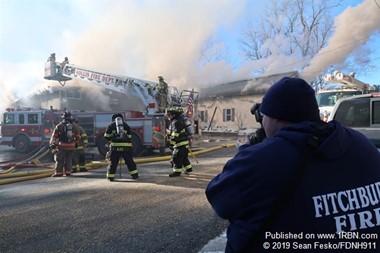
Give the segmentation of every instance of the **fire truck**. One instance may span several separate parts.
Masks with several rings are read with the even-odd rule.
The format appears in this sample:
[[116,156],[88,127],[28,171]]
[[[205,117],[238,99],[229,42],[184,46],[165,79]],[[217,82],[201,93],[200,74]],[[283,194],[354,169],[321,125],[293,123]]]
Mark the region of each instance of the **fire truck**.
[[[160,107],[159,101],[161,101],[160,94],[157,83],[150,81],[129,77],[104,73],[81,67],[68,63],[67,56],[64,62],[60,63],[56,61],[54,52],[52,53],[45,65],[45,79],[57,81],[63,86],[66,82],[74,79],[86,81],[94,84],[102,88],[123,93],[126,97],[130,96],[139,97],[145,106],[144,110],[140,111],[128,111],[128,110],[108,112],[107,111],[99,112],[82,111],[71,110],[72,115],[77,118],[89,137],[89,144],[97,147],[101,155],[105,155],[109,148],[108,143],[104,138],[104,133],[114,113],[121,113],[126,121],[131,126],[132,134],[132,147],[135,155],[140,154],[144,150],[152,151],[157,149],[162,155],[167,145],[165,138],[167,126],[167,120],[165,116],[165,108]],[[23,153],[30,151],[31,147],[36,147],[40,145],[47,144],[54,126],[59,121],[63,111],[51,110],[41,110],[26,109],[16,110],[11,108],[4,113],[1,132],[2,134],[2,145],[7,145],[15,147],[16,151]],[[186,107],[191,102],[192,109],[195,107],[198,96],[198,92],[183,90],[180,94],[177,88],[173,86],[168,86],[167,106],[175,106]],[[30,120],[33,116],[37,120]],[[189,116],[193,116],[192,112]]]
[[[64,111],[26,108],[19,109],[11,108],[7,108],[5,113],[3,113],[3,120],[1,127],[2,140],[1,145],[13,146],[18,153],[27,153],[34,148],[48,145],[52,131],[55,125],[62,120],[61,117]],[[165,150],[165,146],[162,146],[164,138],[165,125],[163,124],[162,117],[156,117],[144,118],[140,112],[132,111],[116,112],[121,113],[131,127],[133,148],[134,154],[138,155],[145,149],[153,149],[158,148],[162,154]],[[115,112],[90,112],[72,111],[72,115],[79,120],[80,124],[85,130],[89,139],[89,145],[97,147],[100,154],[105,155],[109,148],[108,143],[103,137],[106,129],[111,120],[112,116]]]
[[[63,87],[67,81],[74,79],[83,80],[92,83],[102,88],[123,93],[126,97],[131,96],[139,97],[145,106],[144,110],[140,111],[132,111],[127,109],[122,111],[91,111],[81,111],[81,107],[76,110],[70,110],[73,116],[79,119],[79,123],[85,130],[89,138],[89,146],[96,146],[101,155],[105,155],[109,148],[108,143],[104,138],[104,133],[108,124],[110,124],[113,114],[120,113],[124,116],[125,121],[131,126],[132,134],[132,147],[135,155],[139,155],[143,151],[151,151],[158,150],[160,154],[163,154],[167,146],[165,138],[168,123],[164,112],[159,105],[160,95],[157,83],[150,81],[129,77],[104,73],[80,67],[70,64],[66,61],[61,63],[55,62],[55,53],[50,55],[45,66],[45,79],[58,81]],[[8,108],[3,115],[3,120],[1,128],[2,140],[1,145],[6,145],[14,147],[17,152],[24,153],[30,151],[33,147],[37,147],[48,143],[54,126],[60,121],[64,110],[43,109],[35,110],[30,108],[18,109]],[[175,87],[169,86],[169,93],[167,99],[167,106],[177,106],[186,107],[191,102],[192,108],[195,108],[198,96],[198,92],[183,90],[180,94]]]
[[32,147],[38,147],[46,143],[48,143],[55,123],[58,119],[58,115],[54,113],[49,113],[45,110],[34,110],[30,108],[17,109],[13,108],[7,108],[3,115],[3,120],[1,123],[1,132],[2,138],[1,145],[5,145],[14,147],[18,153],[28,153]]
[[330,114],[334,106],[338,100],[342,98],[374,92],[376,92],[375,87],[369,85],[355,78],[355,73],[345,74],[339,71],[335,71],[331,74],[324,75],[324,81],[340,87],[335,89],[328,88],[320,91],[316,94],[316,98],[318,103],[321,117],[322,120],[327,121]]

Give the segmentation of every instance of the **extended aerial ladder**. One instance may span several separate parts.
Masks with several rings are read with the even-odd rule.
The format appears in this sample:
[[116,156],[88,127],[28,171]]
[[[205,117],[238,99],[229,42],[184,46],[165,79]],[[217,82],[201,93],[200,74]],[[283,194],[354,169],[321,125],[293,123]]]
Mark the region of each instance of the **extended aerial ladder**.
[[335,84],[347,89],[347,88],[359,90],[363,91],[370,90],[374,89],[375,88],[355,78],[355,73],[345,74],[339,71],[335,71],[331,74],[328,74],[324,76],[324,81]]
[[[65,59],[62,63],[56,62],[55,53],[52,53],[45,64],[45,79],[58,81],[63,87],[68,80],[76,79],[94,83],[103,88],[126,94],[126,95],[140,98],[146,107],[147,115],[153,115],[156,113],[160,112],[160,108],[156,99],[159,94],[157,87],[159,84],[154,82],[131,77],[104,73],[77,66],[69,63],[67,57]],[[169,106],[181,106],[183,102],[178,91],[175,87],[170,87],[171,94],[168,94]],[[180,104],[172,104],[171,101],[175,101]]]

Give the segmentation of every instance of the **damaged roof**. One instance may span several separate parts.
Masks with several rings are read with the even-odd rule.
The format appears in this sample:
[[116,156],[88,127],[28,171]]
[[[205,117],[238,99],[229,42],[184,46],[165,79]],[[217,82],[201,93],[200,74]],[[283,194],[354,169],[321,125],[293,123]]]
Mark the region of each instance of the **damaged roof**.
[[239,96],[257,94],[264,94],[267,89],[272,85],[279,80],[284,77],[299,77],[298,71],[293,71],[291,72],[279,73],[271,75],[260,76],[250,79],[231,82],[200,89],[199,95],[199,99],[204,99],[217,97],[221,96],[226,97],[235,96]]

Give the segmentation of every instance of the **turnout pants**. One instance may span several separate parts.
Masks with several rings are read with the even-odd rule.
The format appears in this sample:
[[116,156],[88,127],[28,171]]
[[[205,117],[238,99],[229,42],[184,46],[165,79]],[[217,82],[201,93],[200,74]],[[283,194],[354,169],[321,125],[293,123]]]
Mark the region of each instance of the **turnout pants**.
[[59,175],[64,173],[67,174],[71,174],[72,162],[74,154],[74,150],[67,150],[60,148],[58,148],[58,152],[54,155],[55,165],[55,173]]
[[181,172],[183,167],[186,170],[193,168],[188,158],[188,154],[189,150],[187,145],[182,145],[184,146],[177,147],[173,149],[172,157],[173,167],[173,171],[176,172]]
[[136,164],[133,159],[132,154],[132,148],[128,147],[127,148],[123,148],[123,151],[116,151],[116,149],[111,149],[110,154],[110,162],[107,169],[107,178],[114,178],[116,173],[117,168],[120,159],[122,156],[128,168],[130,175],[133,175],[138,173]]
[[72,170],[77,170],[78,165],[79,165],[79,169],[84,169],[86,168],[85,154],[85,150],[83,149],[76,149],[74,152],[72,164]]

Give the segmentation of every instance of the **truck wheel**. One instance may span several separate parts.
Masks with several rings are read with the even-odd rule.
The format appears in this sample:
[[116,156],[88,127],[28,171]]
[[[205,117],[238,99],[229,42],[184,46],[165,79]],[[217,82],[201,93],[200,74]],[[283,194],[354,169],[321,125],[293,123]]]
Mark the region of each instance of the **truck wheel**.
[[133,154],[134,156],[138,156],[143,150],[143,145],[139,136],[136,134],[132,132],[132,138],[131,138]]
[[24,135],[21,135],[15,138],[14,145],[16,152],[21,153],[28,153],[26,152],[30,151],[31,146],[30,141],[28,137]]
[[106,154],[109,150],[109,144],[107,140],[102,136],[100,137],[99,138],[97,142],[97,147],[100,155],[105,156],[106,156]]

